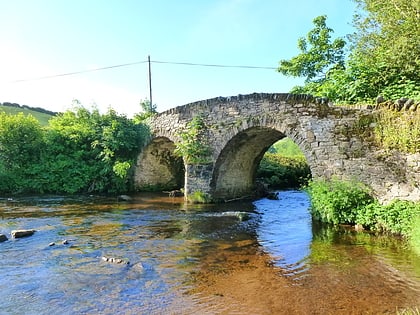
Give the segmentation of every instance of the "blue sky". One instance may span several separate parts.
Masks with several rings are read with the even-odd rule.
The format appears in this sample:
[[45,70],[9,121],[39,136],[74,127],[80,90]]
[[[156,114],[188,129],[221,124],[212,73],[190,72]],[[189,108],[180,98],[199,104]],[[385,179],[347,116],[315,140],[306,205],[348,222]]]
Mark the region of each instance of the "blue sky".
[[159,111],[196,101],[221,96],[228,96],[258,92],[288,92],[291,87],[303,83],[302,79],[286,77],[270,69],[251,69],[207,67],[157,63],[152,61],[184,62],[188,63],[277,67],[279,60],[291,58],[298,53],[297,39],[305,35],[313,26],[312,21],[316,16],[327,14],[327,26],[335,30],[334,36],[344,36],[352,31],[351,22],[356,5],[350,0],[156,0],[152,1],[134,0],[0,0],[0,102],[14,102],[59,111],[70,108],[73,99],[79,99],[87,108],[95,104],[103,112],[110,106],[118,112],[130,115],[140,110],[139,101],[148,98],[148,64],[144,63],[123,67],[39,80],[26,80],[147,60],[149,54],[151,59],[153,100]]

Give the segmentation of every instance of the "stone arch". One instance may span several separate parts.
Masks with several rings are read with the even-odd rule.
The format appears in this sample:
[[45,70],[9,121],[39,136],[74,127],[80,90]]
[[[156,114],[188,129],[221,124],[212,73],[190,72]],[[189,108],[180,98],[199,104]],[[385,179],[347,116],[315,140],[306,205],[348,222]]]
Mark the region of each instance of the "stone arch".
[[212,195],[216,200],[222,200],[229,198],[243,197],[252,194],[255,189],[255,180],[256,172],[262,158],[268,149],[276,142],[286,137],[288,137],[298,145],[307,159],[310,169],[312,170],[310,163],[311,154],[306,145],[306,141],[300,137],[296,130],[290,131],[280,131],[276,128],[271,126],[254,126],[239,132],[228,141],[218,156],[214,167],[213,174],[210,184]]
[[253,127],[240,132],[230,139],[222,150],[218,157],[214,167],[213,176],[210,185],[213,197],[219,199],[242,197],[250,194],[254,187],[256,170],[264,154],[272,144],[286,136],[285,134],[275,129],[264,127]]
[[147,146],[143,149],[138,158],[135,173],[135,185],[138,190],[158,189],[167,190],[180,189],[184,184],[184,176],[185,170],[182,158],[177,156],[174,154],[175,144],[168,137],[154,137]]

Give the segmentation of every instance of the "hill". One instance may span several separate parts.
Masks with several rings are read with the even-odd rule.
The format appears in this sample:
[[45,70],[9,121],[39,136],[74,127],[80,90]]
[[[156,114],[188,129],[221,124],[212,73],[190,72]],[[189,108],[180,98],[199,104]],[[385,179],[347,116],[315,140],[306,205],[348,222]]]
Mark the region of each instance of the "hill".
[[32,107],[25,105],[20,105],[16,103],[12,103],[6,102],[4,103],[0,103],[0,111],[10,114],[17,114],[22,112],[25,115],[29,115],[29,114],[36,118],[40,123],[43,127],[44,126],[48,125],[48,121],[51,117],[56,115],[57,113],[52,111],[46,110],[42,108],[36,107]]

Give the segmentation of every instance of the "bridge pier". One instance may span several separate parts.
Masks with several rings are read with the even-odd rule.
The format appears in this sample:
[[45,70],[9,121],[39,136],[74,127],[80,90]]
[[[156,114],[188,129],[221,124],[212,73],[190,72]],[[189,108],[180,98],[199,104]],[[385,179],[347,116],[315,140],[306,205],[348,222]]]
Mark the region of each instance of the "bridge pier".
[[200,192],[205,194],[211,196],[211,191],[210,184],[212,176],[213,170],[213,164],[200,164],[196,165],[190,164],[185,166],[185,172],[184,191],[186,199],[190,194],[192,194],[195,192]]

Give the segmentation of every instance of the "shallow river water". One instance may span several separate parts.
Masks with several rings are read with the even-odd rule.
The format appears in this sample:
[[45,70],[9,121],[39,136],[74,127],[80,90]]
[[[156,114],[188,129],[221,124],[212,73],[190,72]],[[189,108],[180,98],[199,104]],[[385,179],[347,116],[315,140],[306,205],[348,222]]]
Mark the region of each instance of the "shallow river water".
[[[43,197],[0,199],[0,232],[8,236],[9,240],[0,244],[0,314],[260,314],[394,314],[405,309],[420,309],[420,259],[399,239],[356,232],[350,229],[319,226],[312,222],[308,209],[310,205],[306,193],[297,191],[280,191],[278,200],[263,199],[253,202],[242,202],[219,205],[185,205],[182,198],[174,198],[158,194],[137,194],[128,202],[117,202],[114,198],[86,197],[75,198]],[[10,232],[17,229],[36,229],[35,234],[27,238],[11,239]]]

